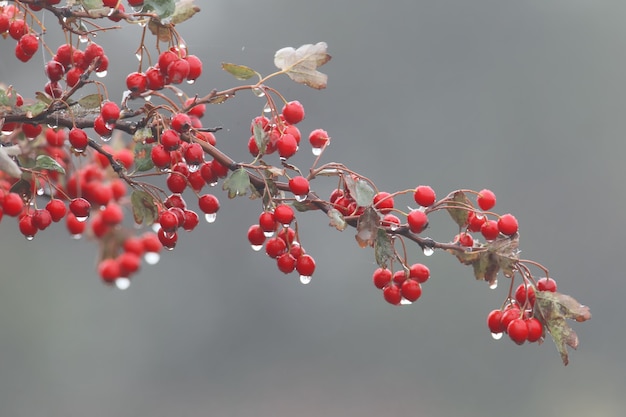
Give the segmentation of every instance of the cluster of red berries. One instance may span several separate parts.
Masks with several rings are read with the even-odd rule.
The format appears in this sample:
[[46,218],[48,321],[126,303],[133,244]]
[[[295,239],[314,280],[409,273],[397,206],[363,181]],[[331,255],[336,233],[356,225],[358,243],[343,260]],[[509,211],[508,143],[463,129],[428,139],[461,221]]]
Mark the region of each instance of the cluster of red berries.
[[128,75],[126,79],[126,85],[133,95],[138,95],[150,90],[158,91],[171,84],[179,84],[186,80],[189,83],[193,83],[202,73],[202,62],[197,56],[188,54],[186,47],[172,47],[160,54],[156,65],[150,67],[144,72],[133,72]]
[[545,331],[542,322],[536,317],[535,310],[536,291],[545,291],[556,292],[557,286],[555,281],[552,278],[544,277],[536,281],[536,287],[528,281],[519,285],[516,290],[513,298],[509,300],[503,308],[491,311],[487,318],[487,325],[495,339],[500,339],[503,333],[507,333],[511,340],[520,345],[527,341],[531,343],[541,340],[544,336]]
[[[31,29],[25,20],[24,13],[15,5],[7,5],[0,8],[0,35],[6,36],[6,34],[17,41],[15,49],[15,55],[17,59],[23,62],[27,62],[32,58],[39,48],[39,38],[35,33],[31,33]],[[56,0],[51,4],[57,4],[61,0]]]
[[430,272],[428,267],[420,263],[411,264],[407,269],[401,269],[394,272],[387,268],[377,268],[374,272],[372,278],[376,288],[381,289],[385,300],[392,305],[399,305],[410,304],[419,299],[422,293],[422,284],[430,278]]
[[252,248],[257,252],[265,246],[265,252],[270,258],[275,259],[278,269],[286,275],[296,270],[300,275],[300,281],[304,284],[308,284],[315,269],[315,262],[312,256],[306,254],[300,243],[296,239],[296,232],[291,226],[295,218],[293,208],[289,205],[281,203],[275,206],[273,210],[266,210],[260,214],[258,223],[250,226],[247,236]]

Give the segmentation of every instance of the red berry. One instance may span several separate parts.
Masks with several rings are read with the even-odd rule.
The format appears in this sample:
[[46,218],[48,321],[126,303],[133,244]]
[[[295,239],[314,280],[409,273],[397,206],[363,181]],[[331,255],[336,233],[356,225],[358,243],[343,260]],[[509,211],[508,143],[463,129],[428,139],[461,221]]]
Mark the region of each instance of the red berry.
[[9,34],[13,39],[18,40],[29,32],[29,28],[25,21],[21,19],[16,19],[11,22],[8,30]]
[[44,91],[50,96],[54,98],[61,98],[63,95],[63,91],[58,83],[59,82],[54,82],[50,81],[44,85]]
[[297,176],[289,179],[289,187],[292,193],[297,196],[306,196],[309,192],[309,181],[305,178],[301,176]]
[[74,214],[78,219],[86,219],[90,213],[91,205],[85,198],[78,197],[70,201],[69,208],[70,212]]
[[2,206],[4,213],[12,217],[18,216],[22,211],[24,207],[24,202],[22,198],[18,193],[10,192],[6,194],[5,193]]
[[73,148],[78,151],[83,151],[87,147],[89,142],[88,137],[85,131],[79,128],[74,127],[70,130],[69,135],[69,141]]
[[189,74],[190,70],[190,66],[189,62],[184,59],[178,59],[168,65],[167,70],[167,75],[169,79],[172,84],[179,84],[187,78]]
[[502,315],[502,311],[498,309],[499,310],[494,310],[490,312],[487,318],[487,324],[489,329],[491,333],[496,334],[502,333],[506,330],[501,321]]
[[273,237],[266,241],[266,254],[272,258],[276,258],[283,253],[285,253],[287,249],[287,245],[284,240],[278,237]]
[[428,220],[427,216],[423,211],[419,210],[412,210],[407,216],[407,220],[410,230],[414,233],[420,233],[426,228],[428,224]]
[[298,149],[298,144],[294,136],[288,133],[282,135],[280,139],[277,143],[277,147],[278,151],[280,157],[284,159],[288,159],[296,153]]
[[157,235],[153,233],[148,233],[143,235],[141,239],[142,240],[143,248],[146,253],[158,253],[162,250],[162,245]]
[[384,214],[389,213],[394,207],[394,200],[390,193],[382,191],[374,195],[373,202],[373,206],[377,209]]
[[497,224],[499,231],[505,235],[510,236],[515,234],[518,230],[518,223],[516,218],[511,214],[505,214],[499,217]]
[[104,282],[111,283],[121,276],[120,272],[120,268],[118,262],[114,259],[108,258],[110,259],[105,259],[101,261],[98,265],[98,271],[101,278]]
[[468,217],[467,221],[468,223],[467,227],[470,232],[480,232],[482,226],[487,220],[486,216],[477,213],[473,211],[468,212]]
[[534,305],[536,299],[535,292],[533,287],[529,285],[525,285],[522,282],[517,288],[515,292],[515,298],[520,306],[524,306],[528,298],[528,304],[531,309]]
[[139,256],[143,255],[144,251],[144,246],[141,238],[132,236],[130,236],[123,242],[123,250],[126,252],[133,253]]
[[86,227],[86,221],[80,221],[71,211],[66,217],[66,226],[69,232],[76,237],[81,235],[84,231]]
[[255,224],[249,227],[247,234],[248,239],[251,245],[258,246],[262,245],[265,241],[266,237],[262,228],[259,225]]
[[382,289],[390,283],[392,277],[392,273],[389,269],[383,268],[377,268],[374,272],[372,277],[374,284],[377,288]]
[[228,175],[229,169],[228,167],[223,165],[218,161],[214,159],[212,162],[211,168],[215,176],[219,178],[224,178]]
[[37,52],[39,44],[39,39],[35,36],[31,34],[26,34],[20,38],[18,42],[18,46],[23,52],[25,54],[29,56],[33,56]]
[[118,149],[120,150],[115,151],[113,156],[114,160],[118,162],[128,170],[130,169],[134,162],[134,156],[133,152],[129,149],[125,148]]
[[537,290],[541,291],[545,291],[556,292],[557,288],[557,285],[554,279],[550,278],[542,277],[544,278],[540,278],[537,282]]
[[218,211],[220,207],[218,199],[214,195],[210,194],[205,194],[200,197],[198,203],[200,208],[204,213],[209,214],[214,214]]
[[33,216],[29,214],[21,217],[19,221],[19,229],[22,234],[29,240],[33,238],[39,229],[34,225],[33,220]]
[[[104,50],[101,46],[94,42],[91,42],[85,49],[84,53],[85,59],[88,64],[92,63],[94,59],[104,57]],[[117,4],[117,1],[113,0],[108,1],[113,1]]]
[[419,185],[416,189],[414,193],[414,199],[416,203],[423,207],[428,207],[432,205],[436,200],[436,196],[434,190],[430,186],[424,185]]
[[101,212],[102,221],[109,226],[113,226],[119,224],[123,221],[124,215],[121,206],[116,203],[109,203]]
[[400,224],[400,219],[396,216],[392,214],[385,214],[381,223],[384,226],[388,226],[393,229],[393,228],[397,228]]
[[313,148],[322,148],[329,142],[330,138],[325,130],[320,129],[316,129],[311,132],[309,136],[309,142]]
[[203,149],[200,144],[196,143],[192,143],[184,150],[184,157],[187,164],[193,166],[198,166],[203,163],[204,153]]
[[46,206],[46,210],[48,210],[51,216],[52,222],[57,222],[61,220],[65,215],[67,211],[65,204],[62,200],[58,199],[51,199]]
[[483,223],[480,230],[485,239],[489,241],[494,240],[498,237],[499,233],[498,223],[494,220],[488,220]]
[[147,89],[154,90],[160,90],[164,88],[166,83],[164,75],[160,71],[160,70],[154,67],[151,67],[147,69],[145,74],[146,76]]
[[27,138],[31,138],[31,139],[36,137],[41,133],[43,129],[41,125],[38,124],[36,125],[31,124],[27,123],[23,123],[21,127],[22,127],[22,131]]
[[157,144],[151,148],[151,160],[155,166],[162,169],[168,167],[170,163],[170,152],[166,150],[162,144]]
[[123,252],[118,256],[117,261],[119,268],[120,272],[120,276],[127,277],[131,276],[139,270],[141,262],[139,255],[131,252]]
[[110,128],[101,116],[97,116],[94,120],[94,130],[100,137],[105,138],[110,138],[112,131]]
[[178,113],[172,117],[171,122],[171,128],[180,133],[188,131],[191,126],[191,120],[189,116],[184,113]]
[[147,90],[147,76],[143,73],[137,72],[133,72],[128,75],[126,79],[126,86],[132,93],[137,94],[141,94]]
[[468,233],[463,232],[458,235],[457,236],[458,242],[461,246],[468,247],[472,247],[473,245],[473,237]]
[[407,300],[412,302],[416,301],[420,297],[422,293],[422,289],[420,284],[415,280],[411,279],[407,279],[402,283],[401,288],[401,293],[403,297]]
[[167,233],[171,233],[176,231],[179,226],[179,222],[178,218],[174,212],[170,209],[164,211],[160,213],[159,218],[159,223],[163,231]]
[[517,306],[507,308],[505,311],[503,311],[501,318],[501,323],[503,327],[503,328],[508,329],[508,325],[515,319],[519,319],[521,315],[521,311],[520,310]]
[[45,69],[45,72],[48,78],[53,82],[61,80],[65,72],[65,69],[61,63],[54,60],[52,60],[47,62]]
[[393,284],[384,288],[383,293],[384,299],[389,303],[393,305],[399,305],[402,299],[401,291],[399,286]]
[[194,211],[188,210],[184,210],[184,222],[182,226],[185,231],[192,231],[199,223],[199,218],[198,214]]
[[169,190],[174,193],[182,193],[187,186],[187,180],[185,176],[180,174],[176,172],[173,172],[168,175],[166,182]]
[[426,282],[430,278],[430,273],[429,268],[425,265],[420,263],[416,263],[411,265],[409,269],[409,277],[415,279],[417,282],[422,283]]
[[120,110],[117,104],[109,101],[102,104],[101,111],[100,113],[103,119],[106,123],[110,123],[114,122],[118,120],[120,116]]
[[50,213],[47,209],[38,209],[33,213],[32,220],[33,224],[37,229],[42,230],[46,229],[52,222],[52,217]]
[[286,274],[291,273],[295,269],[296,265],[296,258],[289,253],[284,253],[277,257],[277,266],[280,271]]
[[260,214],[259,219],[259,224],[262,230],[269,234],[275,231],[277,227],[277,223],[273,212],[265,211]]
[[189,65],[189,72],[187,76],[187,81],[195,81],[202,73],[202,62],[197,56],[193,55],[187,55],[185,58]]
[[528,327],[525,320],[520,318],[518,318],[513,320],[508,324],[507,328],[507,332],[509,336],[516,344],[520,345],[524,343],[528,338]]
[[477,200],[478,205],[482,210],[487,211],[491,209],[495,206],[496,202],[496,196],[491,190],[487,189],[483,189],[478,193]]
[[180,147],[181,141],[180,136],[178,132],[172,129],[168,129],[163,132],[160,139],[161,143],[167,151],[172,151],[177,149]]
[[251,136],[248,142],[248,149],[251,155],[254,157],[258,156],[259,152],[260,152],[254,136]]
[[525,320],[527,326],[528,332],[527,340],[531,343],[538,341],[542,337],[543,333],[543,326],[539,320],[534,317]]
[[315,262],[313,257],[307,254],[303,254],[297,258],[296,265],[296,269],[301,276],[309,277],[313,275],[315,270]]
[[286,103],[282,110],[282,115],[287,123],[292,124],[296,124],[303,120],[305,116],[304,109],[302,105],[299,101],[293,101]]
[[279,223],[285,226],[289,225],[293,220],[295,216],[293,210],[290,205],[283,204],[279,204],[274,210],[274,219]]

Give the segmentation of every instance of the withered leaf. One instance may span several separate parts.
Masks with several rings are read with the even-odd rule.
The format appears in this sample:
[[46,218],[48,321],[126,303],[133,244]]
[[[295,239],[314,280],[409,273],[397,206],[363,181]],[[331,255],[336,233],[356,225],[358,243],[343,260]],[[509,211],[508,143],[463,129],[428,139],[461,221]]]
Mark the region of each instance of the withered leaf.
[[511,237],[502,237],[492,242],[485,244],[477,245],[470,251],[460,251],[448,250],[455,255],[460,262],[466,265],[472,265],[476,279],[486,281],[491,285],[496,282],[498,272],[502,270],[505,275],[511,276],[518,260],[518,235]]
[[357,233],[355,237],[360,247],[363,248],[374,245],[378,230],[380,226],[380,218],[376,210],[371,207],[367,207],[361,215],[359,216],[357,224]]
[[391,237],[383,228],[378,228],[377,233],[376,239],[374,243],[374,247],[375,257],[377,264],[382,268],[386,268],[389,260],[394,256],[394,250]]
[[322,89],[326,87],[327,83],[327,75],[318,71],[317,68],[325,64],[332,58],[327,52],[327,45],[324,41],[316,44],[308,44],[301,46],[297,49],[290,47],[282,48],[275,53],[274,62],[277,67],[282,70],[294,81],[316,89]]
[[461,227],[467,224],[468,214],[467,206],[471,206],[471,203],[463,191],[455,191],[452,195],[446,202],[448,212],[454,221]]
[[342,231],[346,229],[347,225],[347,224],[342,213],[338,210],[333,208],[328,211],[327,214],[330,220],[330,225],[336,228],[337,230]]

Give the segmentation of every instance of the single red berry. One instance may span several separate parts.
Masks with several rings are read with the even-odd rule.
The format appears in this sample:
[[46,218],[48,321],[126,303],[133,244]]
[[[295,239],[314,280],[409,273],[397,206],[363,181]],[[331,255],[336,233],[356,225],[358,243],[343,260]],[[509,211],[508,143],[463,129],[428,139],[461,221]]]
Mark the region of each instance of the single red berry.
[[123,250],[129,253],[133,253],[138,256],[143,255],[144,251],[144,247],[141,237],[130,236],[123,242]]
[[112,133],[112,129],[107,124],[101,116],[97,116],[94,120],[94,130],[100,137],[105,138],[110,138]]
[[200,171],[196,170],[197,171],[190,172],[187,178],[189,185],[194,191],[199,192],[203,189],[206,184],[205,180],[204,180]]
[[283,130],[283,134],[291,134],[295,139],[298,146],[299,144],[301,139],[301,135],[300,131],[296,126],[292,125],[286,125]]
[[72,63],[73,52],[74,48],[71,44],[63,44],[58,47],[55,56],[52,58],[63,65],[63,67],[67,69]]
[[151,160],[155,166],[162,169],[168,167],[170,164],[170,152],[166,150],[162,144],[157,144],[152,147],[151,152]]
[[513,320],[508,324],[507,328],[507,332],[509,336],[516,344],[520,345],[524,343],[528,338],[528,327],[525,320],[520,318],[518,318]]
[[145,74],[146,76],[147,89],[154,90],[160,90],[164,88],[166,83],[165,77],[157,67],[151,67],[147,69]]
[[297,176],[289,179],[289,187],[292,193],[297,196],[306,196],[309,192],[309,181],[305,178],[301,176]]
[[159,223],[163,231],[167,233],[171,233],[176,231],[179,226],[179,220],[176,214],[170,209],[161,212],[159,216]]
[[400,285],[409,277],[403,269],[397,271],[393,273],[392,278],[392,280],[395,284]]
[[[92,63],[94,59],[103,57],[104,55],[104,50],[101,46],[94,42],[91,42],[85,49],[84,53],[85,59],[90,65]],[[116,3],[118,2],[114,0],[110,0],[108,1],[113,1]]]
[[171,192],[176,193],[182,193],[187,186],[187,180],[185,176],[180,174],[176,172],[173,172],[168,175],[166,182],[168,188]]
[[517,288],[515,292],[515,298],[520,306],[524,306],[524,305],[528,299],[528,305],[533,308],[535,301],[536,297],[535,292],[533,287],[529,285],[525,285],[522,282]]
[[554,279],[547,277],[542,277],[544,278],[540,278],[537,282],[537,289],[540,291],[545,291],[556,292],[557,288],[557,285]]
[[381,223],[383,226],[387,226],[394,230],[401,224],[400,219],[396,216],[392,214],[385,214],[382,219]]
[[372,277],[374,284],[377,288],[382,289],[390,283],[392,277],[392,273],[389,269],[385,268],[377,268],[374,272]]
[[259,219],[259,225],[264,232],[267,232],[267,234],[273,234],[275,231],[278,225],[275,219],[274,213],[269,211],[265,211],[260,214]]
[[518,319],[521,317],[521,313],[520,309],[516,306],[512,306],[503,311],[501,318],[501,323],[503,327],[504,328],[508,330],[508,326],[513,320]]
[[288,133],[283,134],[277,143],[277,147],[278,151],[280,157],[284,159],[288,159],[296,153],[298,149],[298,144],[294,136]]
[[191,126],[191,120],[189,116],[184,113],[178,113],[172,117],[171,122],[171,128],[180,133],[188,131]]
[[420,298],[422,291],[421,285],[415,280],[411,279],[407,279],[402,283],[401,288],[401,293],[404,298],[409,301],[413,302]]
[[160,139],[161,143],[168,152],[174,151],[180,147],[181,141],[180,136],[178,132],[172,129],[166,129],[161,135]]
[[190,66],[189,62],[184,59],[178,59],[168,65],[167,70],[167,75],[169,79],[172,84],[179,84],[183,82],[188,76],[190,71]]
[[277,257],[277,266],[280,271],[286,274],[293,272],[296,266],[296,258],[292,254],[288,253],[284,253]]
[[19,230],[26,238],[30,240],[34,237],[38,230],[38,228],[34,225],[33,220],[33,215],[29,214],[21,217],[19,221]]
[[423,211],[419,210],[412,210],[407,216],[407,221],[411,232],[416,233],[420,233],[426,228],[428,224],[428,220],[427,216]]
[[36,137],[41,133],[43,129],[41,125],[37,124],[38,125],[34,125],[29,123],[24,123],[20,126],[22,127],[22,131],[26,137],[31,139]]
[[139,270],[141,264],[141,260],[138,254],[130,252],[122,252],[117,258],[117,262],[119,266],[120,272],[120,276],[128,277],[134,274]]
[[20,38],[18,42],[18,46],[23,52],[25,54],[29,56],[33,56],[37,52],[39,45],[39,39],[34,35],[30,34],[26,34]]
[[193,166],[198,166],[203,163],[204,153],[203,149],[201,145],[197,143],[191,143],[186,148],[184,152],[184,157],[187,164]]
[[416,263],[411,265],[409,269],[409,277],[415,279],[417,282],[422,283],[426,282],[430,278],[430,273],[429,268],[425,265],[420,263]]
[[59,61],[51,60],[47,62],[45,68],[45,72],[50,81],[54,82],[61,80],[65,72],[65,68],[63,66]]
[[185,231],[191,231],[195,229],[195,228],[199,223],[199,218],[198,214],[194,211],[190,210],[184,210],[185,219],[183,224],[182,226]]
[[511,214],[505,214],[499,217],[497,224],[499,231],[505,235],[510,236],[515,234],[518,230],[518,223],[516,218]]
[[9,34],[13,39],[18,40],[29,32],[29,27],[23,19],[16,19],[11,22],[8,30]]
[[100,113],[103,119],[106,123],[110,123],[114,122],[118,120],[120,116],[120,108],[116,103],[108,101],[102,104],[101,111]]
[[72,67],[66,74],[66,82],[69,87],[73,87],[77,85],[81,79],[84,73],[83,69],[79,67]]
[[[188,113],[190,116],[194,116],[198,118],[202,118],[204,116],[206,109],[206,105],[204,104],[197,104],[199,105],[195,105],[189,109]],[[185,101],[185,106],[187,107],[191,105],[195,102],[194,98],[190,98]]]
[[484,238],[489,241],[494,240],[498,237],[499,233],[498,223],[494,220],[488,220],[482,224],[480,231]]
[[226,166],[221,164],[218,160],[214,159],[212,162],[211,168],[215,176],[219,178],[225,178],[228,174],[230,169]]
[[33,213],[32,218],[33,225],[39,230],[43,230],[47,228],[52,222],[52,217],[50,213],[47,209],[38,209]]
[[126,148],[122,148],[115,151],[113,155],[114,160],[118,162],[128,170],[130,169],[134,162],[134,154],[130,149]]
[[496,202],[496,196],[491,190],[487,189],[483,189],[478,193],[477,200],[478,205],[482,210],[487,211],[491,209],[495,206]]
[[260,152],[254,136],[251,136],[248,142],[248,149],[251,155],[254,157],[258,156],[259,152]]
[[390,193],[382,191],[374,195],[373,202],[373,207],[377,209],[384,214],[389,213],[394,207],[394,200]]
[[292,207],[288,205],[284,204],[278,204],[274,210],[274,219],[279,223],[285,226],[289,225],[293,220],[295,216]]
[[461,246],[468,247],[472,247],[474,242],[473,241],[473,237],[468,233],[464,232],[457,235],[458,242]]
[[162,245],[158,236],[154,233],[145,233],[141,238],[144,252],[149,253],[158,253],[162,250]]
[[489,329],[491,333],[496,334],[502,333],[506,330],[501,321],[502,315],[502,311],[498,309],[496,310],[492,310],[489,314],[487,318],[487,324]]
[[539,320],[534,317],[525,320],[527,326],[528,332],[527,340],[531,343],[535,342],[541,339],[543,335],[543,326]]
[[110,202],[101,212],[101,216],[104,223],[110,226],[113,226],[119,224],[123,221],[124,214],[120,205],[116,203]]
[[313,148],[323,148],[329,142],[330,138],[325,130],[320,129],[316,129],[311,132],[309,136],[309,142]]
[[248,239],[251,245],[256,246],[262,246],[265,241],[266,237],[262,228],[258,224],[254,224],[249,227],[247,234]]
[[218,199],[214,195],[210,194],[205,194],[200,197],[198,203],[200,208],[204,213],[209,214],[214,214],[218,211],[220,207]]
[[[54,98],[61,98],[63,94],[63,90],[60,86],[58,82],[54,82],[50,81],[44,85],[44,89],[45,93]],[[6,127],[6,122],[5,125]]]
[[53,147],[60,147],[64,145],[65,137],[65,131],[63,130],[56,131],[51,128],[47,128],[45,135],[47,144]]
[[189,66],[189,71],[187,76],[187,80],[191,82],[195,81],[202,73],[202,62],[197,56],[193,55],[187,55],[184,59],[188,62]]
[[159,56],[158,61],[158,65],[159,69],[164,76],[167,76],[167,71],[170,64],[179,59],[179,55],[171,50],[163,51]]
[[69,210],[75,215],[78,220],[85,219],[89,216],[91,208],[91,204],[84,198],[79,197],[71,200],[69,206]]
[[73,148],[77,151],[81,151],[85,150],[88,145],[89,141],[88,137],[85,131],[79,128],[74,127],[70,130],[69,135],[69,141]]
[[473,210],[468,213],[467,225],[468,231],[473,232],[480,232],[482,226],[487,220],[486,216],[482,214],[474,212]]
[[287,245],[284,240],[277,237],[273,237],[268,239],[266,243],[266,254],[272,258],[276,258],[280,255],[286,252],[287,248]]
[[398,305],[401,303],[402,297],[401,291],[399,286],[393,284],[384,288],[383,292],[383,296],[385,300],[389,303],[393,305]]
[[176,207],[183,209],[183,210],[186,209],[186,203],[183,198],[180,194],[173,194],[169,196],[168,196],[164,203],[165,207],[169,208]]
[[212,161],[208,161],[206,162],[205,162],[201,165],[199,170],[202,176],[206,183],[214,186],[218,179],[216,175],[214,173],[212,169]]
[[86,227],[87,222],[79,220],[71,211],[66,217],[66,226],[71,235],[77,237],[81,235],[84,231]]
[[423,207],[428,207],[432,205],[436,200],[436,196],[434,190],[430,186],[424,185],[419,185],[416,189],[414,193],[414,199],[416,203]]
[[144,2],[144,0],[127,0],[130,6],[133,7],[139,7],[143,6]]
[[57,222],[61,220],[65,215],[67,211],[65,204],[62,200],[58,199],[51,199],[46,206],[46,210],[48,210],[51,216],[52,222]]
[[284,227],[279,230],[277,237],[281,239],[289,246],[293,244],[294,244],[295,235],[295,231],[293,228],[289,227]]
[[292,124],[296,124],[300,122],[304,119],[305,115],[304,109],[302,105],[299,101],[292,101],[285,104],[282,110],[282,115],[287,123]]
[[310,277],[314,274],[315,268],[315,261],[313,257],[307,254],[302,254],[297,258],[296,265],[296,269],[301,276]]
[[110,231],[110,226],[104,222],[100,211],[97,214],[92,217],[90,224],[93,235],[97,238],[101,238]]
[[107,283],[112,283],[121,276],[120,272],[120,268],[118,263],[115,259],[109,258],[101,261],[98,265],[98,272],[102,280]]
[[166,249],[170,250],[174,249],[177,243],[178,237],[177,232],[167,233],[162,229],[159,229],[157,235],[160,242]]
[[132,93],[137,94],[141,94],[147,90],[147,78],[144,73],[136,72],[132,72],[127,76],[126,81],[126,86]]

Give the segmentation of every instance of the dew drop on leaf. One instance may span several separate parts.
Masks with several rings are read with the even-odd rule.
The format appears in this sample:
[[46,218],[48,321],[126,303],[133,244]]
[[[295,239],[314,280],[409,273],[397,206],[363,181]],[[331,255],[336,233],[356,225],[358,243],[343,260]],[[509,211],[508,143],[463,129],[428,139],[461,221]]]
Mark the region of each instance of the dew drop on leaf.
[[160,254],[156,252],[148,252],[144,254],[144,259],[148,265],[154,265],[158,263],[160,259]]
[[120,290],[125,290],[129,288],[130,286],[130,279],[129,279],[125,277],[120,277],[115,280],[115,286]]

